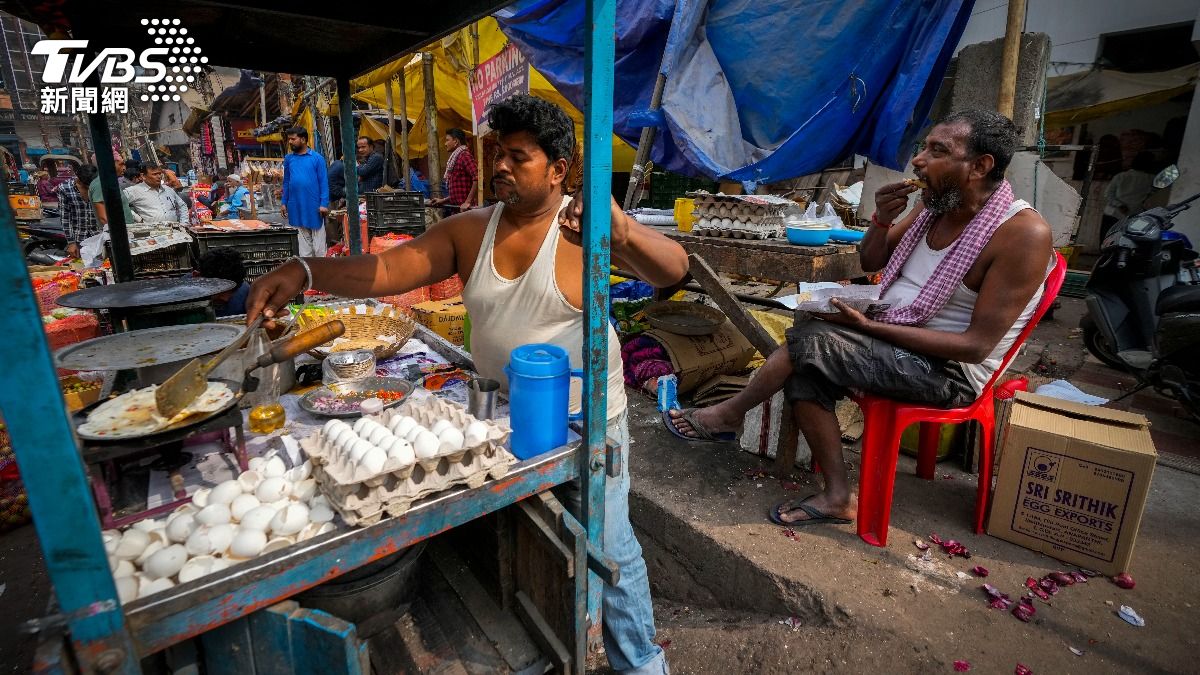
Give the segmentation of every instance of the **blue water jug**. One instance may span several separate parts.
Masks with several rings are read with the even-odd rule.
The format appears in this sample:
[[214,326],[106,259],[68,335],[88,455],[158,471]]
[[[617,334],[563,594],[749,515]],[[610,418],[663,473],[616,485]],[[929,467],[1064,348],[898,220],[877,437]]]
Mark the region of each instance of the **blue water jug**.
[[572,376],[582,377],[582,370],[572,370],[566,350],[555,345],[535,343],[519,346],[511,352],[509,364],[504,369],[508,379],[511,426],[511,451],[519,459],[525,459],[539,455],[566,444],[569,421],[581,419],[583,413],[569,414],[570,380]]

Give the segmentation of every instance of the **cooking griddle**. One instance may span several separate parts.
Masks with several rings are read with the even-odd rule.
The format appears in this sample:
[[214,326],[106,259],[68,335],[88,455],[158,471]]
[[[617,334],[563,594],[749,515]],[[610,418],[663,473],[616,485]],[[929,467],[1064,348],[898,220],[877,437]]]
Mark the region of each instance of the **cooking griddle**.
[[213,323],[205,323],[145,329],[108,335],[67,346],[56,352],[57,367],[73,370],[119,370],[144,368],[162,364],[180,362],[219,351],[233,342],[245,330],[241,326]]
[[131,282],[98,286],[79,290],[59,297],[56,302],[61,306],[86,310],[132,309],[176,304],[203,300],[235,288],[236,284],[228,279],[198,278],[171,278],[139,280]]

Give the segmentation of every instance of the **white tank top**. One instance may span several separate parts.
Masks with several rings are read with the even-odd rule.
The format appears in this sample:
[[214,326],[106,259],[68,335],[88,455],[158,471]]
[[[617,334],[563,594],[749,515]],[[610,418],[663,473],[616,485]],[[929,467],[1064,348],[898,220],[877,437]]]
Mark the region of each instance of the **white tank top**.
[[[573,369],[582,368],[582,349],[584,326],[583,311],[570,305],[557,285],[555,274],[555,258],[560,236],[558,227],[551,225],[534,261],[525,273],[514,279],[503,278],[496,269],[493,259],[495,235],[504,204],[499,202],[494,208],[470,277],[463,290],[463,299],[471,321],[471,356],[480,374],[499,382],[507,394],[508,384],[504,369],[514,348],[528,343],[550,343],[566,349]],[[613,420],[625,410],[626,403],[619,338],[610,323],[608,327],[607,420]],[[564,207],[570,198],[564,197]]]
[[[932,251],[927,242],[927,237],[922,237],[903,267],[900,275],[880,300],[895,306],[903,306],[914,301],[924,283],[933,276],[935,270],[951,247]],[[1035,311],[1042,296],[1044,287],[1040,286],[1013,325],[983,362],[976,364],[960,364],[965,375],[977,393],[982,393],[983,388],[998,368],[1022,329],[1026,326]],[[951,333],[962,333],[969,327],[978,295],[961,282],[947,303],[923,327]],[[1018,199],[1011,204],[1003,220],[1009,220],[1022,210],[1033,207],[1023,200]]]

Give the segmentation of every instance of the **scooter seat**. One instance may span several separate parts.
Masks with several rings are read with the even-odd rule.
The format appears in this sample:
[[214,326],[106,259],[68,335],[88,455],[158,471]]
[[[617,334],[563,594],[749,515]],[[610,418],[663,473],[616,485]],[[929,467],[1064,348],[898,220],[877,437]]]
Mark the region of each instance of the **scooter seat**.
[[1200,311],[1200,285],[1176,285],[1168,288],[1160,293],[1156,305],[1156,313],[1161,316],[1170,313]]

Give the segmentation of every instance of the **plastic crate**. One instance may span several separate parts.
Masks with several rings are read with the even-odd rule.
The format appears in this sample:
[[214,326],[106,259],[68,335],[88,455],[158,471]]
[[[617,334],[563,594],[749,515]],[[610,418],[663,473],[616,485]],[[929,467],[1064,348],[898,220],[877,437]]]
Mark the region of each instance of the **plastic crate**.
[[245,281],[252,282],[259,277],[269,272],[285,262],[286,258],[283,259],[262,261],[246,262],[244,266],[246,274]]
[[368,228],[381,228],[393,226],[421,227],[423,231],[425,223],[425,209],[424,196],[419,192],[371,192],[365,194]]
[[662,171],[652,171],[650,178],[650,194],[648,206],[651,208],[673,210],[676,198],[685,197],[686,193],[698,190],[704,190],[716,193],[718,184],[710,180],[692,178],[678,174]]
[[415,238],[425,232],[426,228],[424,224],[418,225],[402,225],[396,224],[394,225],[368,226],[368,233],[371,238],[380,237],[390,234],[407,235]]
[[[191,251],[191,245],[187,243],[181,243],[146,253],[133,255],[134,279],[142,279],[179,276],[188,273],[193,269]],[[105,241],[106,256],[111,260],[112,256],[111,242]]]
[[227,247],[236,250],[246,266],[258,265],[260,261],[277,262],[299,254],[298,231],[290,226],[263,230],[224,232],[218,232],[199,230],[189,230],[193,238],[191,247],[193,259],[197,261],[207,252],[216,248]]

